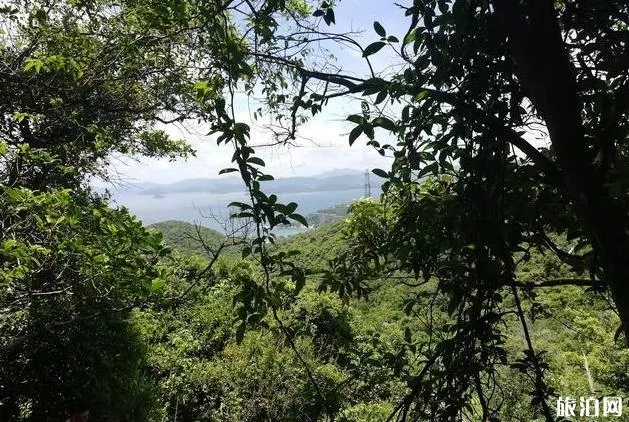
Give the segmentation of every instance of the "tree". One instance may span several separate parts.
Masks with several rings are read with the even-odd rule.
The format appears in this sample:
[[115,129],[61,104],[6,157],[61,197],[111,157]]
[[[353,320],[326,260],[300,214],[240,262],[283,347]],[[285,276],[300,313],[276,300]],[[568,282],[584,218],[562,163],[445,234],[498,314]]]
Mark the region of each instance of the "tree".
[[[347,119],[358,124],[350,136],[350,143],[363,133],[383,153],[396,148],[374,142],[374,127],[393,131],[399,137],[393,170],[387,177],[406,180],[428,174],[450,174],[463,178],[478,170],[478,150],[482,148],[496,155],[486,171],[498,171],[501,165],[512,163],[512,173],[519,178],[504,187],[518,188],[532,200],[527,213],[517,218],[522,239],[555,251],[564,258],[587,261],[594,277],[602,276],[612,292],[624,325],[629,319],[623,286],[627,281],[627,222],[625,125],[627,77],[625,56],[620,54],[625,45],[627,9],[622,3],[599,5],[577,2],[505,2],[417,1],[405,11],[411,22],[398,50],[407,67],[387,80],[377,77],[365,79],[315,72],[296,63],[284,63],[299,69],[303,81],[322,80],[347,88],[344,94],[358,93],[376,97],[376,105],[388,99],[405,107],[393,121],[382,115],[370,117],[352,115]],[[567,233],[579,245],[574,251],[594,249],[583,256],[561,253],[544,235],[549,230]],[[398,37],[388,37],[385,29],[377,21],[373,26],[381,39],[364,49],[364,58],[373,55],[385,46],[396,47]],[[525,134],[536,129],[548,136],[548,144],[537,145]],[[312,93],[309,98],[321,101],[340,94],[324,95]],[[534,198],[535,191],[558,198]],[[318,110],[310,100],[311,110]]]
[[[231,19],[230,10],[243,5],[213,1],[186,2],[136,1],[62,1],[12,2],[0,8],[2,30],[0,82],[0,270],[0,367],[0,419],[64,420],[68,412],[90,410],[92,417],[135,420],[148,418],[150,387],[141,375],[143,348],[129,319],[130,311],[157,300],[169,273],[157,265],[169,256],[158,235],[147,230],[124,209],[110,209],[102,195],[95,194],[87,185],[92,177],[115,180],[107,165],[118,154],[176,158],[194,153],[186,142],[171,139],[158,125],[201,117],[211,122],[224,107],[223,89],[231,78],[253,78],[254,70],[242,57],[245,43]],[[269,16],[285,9],[281,4],[266,7],[263,13]]]
[[124,210],[112,210],[101,200],[91,198],[83,192],[57,189],[41,192],[3,186],[3,194],[0,200],[0,224],[5,228],[0,238],[0,281],[1,325],[0,348],[0,393],[1,397],[0,414],[6,421],[29,417],[33,419],[64,419],[68,412],[82,412],[88,410],[93,417],[143,420],[151,409],[151,385],[142,377],[143,347],[133,327],[126,319],[130,311],[149,302],[160,290],[168,274],[156,267],[156,261],[167,253],[157,234],[149,232]]
[[[236,120],[233,97],[238,89],[254,95],[261,86],[268,106],[290,141],[305,112],[318,113],[331,98],[363,93],[362,113],[347,116],[356,126],[349,135],[350,145],[364,135],[375,149],[396,158],[391,169],[373,171],[385,179],[384,215],[377,217],[378,208],[356,208],[369,230],[356,229],[351,251],[335,260],[325,279],[346,301],[350,293],[365,293],[364,279],[400,271],[424,282],[435,281],[451,320],[444,335],[419,352],[426,364],[409,380],[407,395],[391,417],[455,420],[472,405],[487,421],[496,411],[490,392],[499,375],[496,367],[507,363],[501,324],[508,315],[518,315],[525,341],[524,355],[512,364],[532,378],[533,398],[544,418],[553,419],[547,401],[553,392],[546,384],[544,355],[535,350],[520,297],[522,290],[548,284],[547,279],[523,287],[515,273],[537,247],[570,264],[578,284],[607,285],[621,318],[621,330],[629,339],[629,267],[627,137],[627,6],[621,2],[416,0],[405,9],[409,30],[397,37],[377,22],[373,27],[380,39],[362,49],[350,35],[330,32],[303,18],[313,10],[300,1],[139,1],[123,2],[28,2],[2,7],[6,38],[2,46],[0,146],[3,162],[0,171],[5,223],[2,235],[2,302],[16,328],[3,341],[3,359],[17,348],[26,361],[31,357],[24,341],[70,320],[63,337],[66,347],[85,319],[123,311],[107,330],[125,326],[125,312],[163,283],[153,261],[162,249],[158,241],[125,214],[111,211],[84,186],[91,175],[108,178],[103,166],[115,152],[177,157],[191,152],[185,144],[172,141],[156,124],[197,118],[209,124],[218,142],[233,145],[235,166],[222,172],[239,172],[249,192],[250,203],[233,203],[239,217],[253,220],[256,234],[241,254],[259,259],[261,281],[246,283],[235,299],[241,302],[236,337],[242,341],[246,327],[260,324],[268,312],[303,368],[322,413],[333,419],[335,410],[295,343],[295,335],[281,320],[282,297],[302,291],[308,271],[292,261],[293,252],[274,251],[272,228],[289,220],[305,223],[295,204],[264,193],[261,183],[272,178],[250,144],[248,125]],[[335,41],[359,47],[367,60],[385,48],[396,48],[405,67],[395,75],[350,76],[308,61],[312,42]],[[37,393],[23,400],[11,391],[4,410],[11,418],[30,406],[38,417],[60,417],[76,388],[70,389],[47,415]],[[333,3],[324,0],[311,13],[330,27],[337,20]],[[118,253],[130,254],[141,273],[121,265],[122,279],[114,278]],[[547,144],[533,143],[529,135],[535,129],[548,136]],[[379,138],[383,130],[395,134],[394,145]],[[276,283],[274,277],[289,277],[292,284]],[[292,28],[280,27],[279,18],[287,18]],[[36,373],[25,385],[33,385],[42,376]],[[66,292],[78,301],[68,307]],[[71,225],[86,211],[87,218]],[[20,366],[15,359],[6,368]]]
[[[425,394],[414,415],[455,418],[475,391],[485,420],[493,413],[483,391],[493,382],[495,365],[505,361],[500,327],[504,293],[511,295],[526,337],[525,355],[517,365],[533,375],[536,401],[546,419],[553,419],[547,400],[552,393],[545,384],[543,356],[535,351],[528,331],[515,275],[517,267],[528,259],[531,248],[538,248],[569,264],[579,280],[564,280],[565,284],[605,284],[621,319],[619,333],[629,340],[629,207],[627,161],[628,62],[626,53],[628,10],[624,2],[416,0],[404,9],[410,25],[404,34],[389,35],[381,24],[373,23],[379,40],[361,49],[366,60],[386,47],[396,49],[405,67],[393,76],[372,74],[364,78],[313,67],[306,60],[252,53],[261,60],[285,67],[295,77],[295,100],[282,117],[293,123],[288,138],[295,136],[296,114],[301,109],[317,114],[331,98],[358,93],[371,100],[371,107],[363,107],[363,113],[347,116],[356,126],[349,135],[350,145],[362,135],[382,154],[391,154],[396,158],[390,171],[376,170],[375,174],[386,178],[384,193],[393,192],[399,220],[388,241],[379,242],[380,251],[367,247],[368,256],[376,254],[395,262],[395,266],[425,279],[438,278],[440,290],[451,298],[448,308],[455,318],[450,337],[429,353],[427,366],[411,384],[410,395],[398,409],[406,418],[414,398]],[[256,220],[275,225],[275,203],[260,192],[257,164],[247,146],[246,135],[223,138],[235,141],[238,167],[252,194],[252,213]],[[347,36],[310,28],[301,28],[314,39],[348,43]],[[314,14],[331,27],[336,19],[331,3],[323,2]],[[385,144],[374,129],[393,132],[396,144]],[[535,131],[546,137],[543,143],[532,139]],[[438,177],[427,186],[421,186],[426,176]],[[294,45],[308,44],[308,38],[299,38]],[[263,244],[255,250],[266,257]]]

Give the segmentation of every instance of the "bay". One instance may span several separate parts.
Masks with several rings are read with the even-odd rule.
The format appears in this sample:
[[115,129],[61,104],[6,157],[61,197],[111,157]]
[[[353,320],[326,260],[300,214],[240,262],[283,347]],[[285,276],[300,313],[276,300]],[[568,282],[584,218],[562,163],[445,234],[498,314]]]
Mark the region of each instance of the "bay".
[[[224,230],[222,225],[214,219],[212,215],[221,220],[227,220],[229,215],[228,204],[234,201],[247,202],[247,195],[243,192],[222,193],[222,194],[203,192],[180,192],[153,196],[131,191],[112,191],[111,205],[125,206],[146,225],[168,220],[178,220],[203,225],[220,231]],[[364,196],[364,189],[351,189],[349,190],[297,192],[278,195],[278,201],[283,203],[296,202],[299,206],[296,212],[305,216],[325,208],[340,204],[349,203]],[[274,231],[278,236],[288,236],[308,229],[296,227],[288,227],[286,228],[279,228]]]

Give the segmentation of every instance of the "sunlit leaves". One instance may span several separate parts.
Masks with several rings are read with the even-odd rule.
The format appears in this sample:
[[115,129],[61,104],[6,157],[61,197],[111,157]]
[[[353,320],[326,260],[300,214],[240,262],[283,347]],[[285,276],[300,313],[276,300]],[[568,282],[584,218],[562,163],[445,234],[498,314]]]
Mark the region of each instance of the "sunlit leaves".
[[[26,400],[40,389],[46,390],[58,385],[60,377],[69,383],[74,378],[66,372],[70,366],[73,371],[98,375],[100,386],[109,385],[112,376],[124,379],[132,374],[123,372],[140,364],[134,349],[133,335],[127,338],[129,326],[125,319],[133,307],[143,305],[163,294],[170,272],[157,266],[157,261],[167,256],[160,234],[146,230],[139,221],[123,210],[112,209],[88,191],[77,188],[33,190],[25,187],[9,187],[0,182],[0,221],[5,228],[0,235],[0,258],[4,264],[0,271],[0,302],[2,309],[0,347],[5,358],[0,376],[4,387],[10,374],[20,382],[20,390],[12,393],[16,399]],[[117,354],[117,360],[124,369],[115,364],[108,365],[106,374],[92,364],[96,353],[99,360],[110,354]],[[95,398],[98,387],[91,382],[82,382],[82,391]],[[51,405],[64,398],[47,397]],[[73,350],[71,362],[66,361],[69,347]],[[37,162],[30,156],[23,163]],[[84,329],[79,339],[73,334]],[[101,343],[102,337],[107,337],[108,343]],[[28,155],[42,152],[29,150]],[[36,353],[43,348],[47,351],[43,354]],[[30,361],[27,367],[22,363],[26,360]],[[95,402],[109,398],[98,397]],[[12,320],[10,329],[6,323]]]
[[196,95],[199,100],[215,99],[217,98],[217,94],[214,87],[210,86],[209,82],[205,80],[201,80],[194,83],[193,87],[196,92]]
[[23,70],[27,72],[31,70],[38,74],[41,70],[43,65],[43,61],[40,59],[36,58],[32,58],[27,60]]

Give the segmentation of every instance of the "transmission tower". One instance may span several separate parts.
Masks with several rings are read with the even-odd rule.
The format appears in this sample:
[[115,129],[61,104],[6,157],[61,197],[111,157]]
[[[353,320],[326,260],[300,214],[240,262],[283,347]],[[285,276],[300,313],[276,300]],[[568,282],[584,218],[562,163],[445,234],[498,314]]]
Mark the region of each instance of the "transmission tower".
[[365,198],[371,198],[371,190],[370,177],[370,173],[368,169],[366,169],[364,175],[364,190]]

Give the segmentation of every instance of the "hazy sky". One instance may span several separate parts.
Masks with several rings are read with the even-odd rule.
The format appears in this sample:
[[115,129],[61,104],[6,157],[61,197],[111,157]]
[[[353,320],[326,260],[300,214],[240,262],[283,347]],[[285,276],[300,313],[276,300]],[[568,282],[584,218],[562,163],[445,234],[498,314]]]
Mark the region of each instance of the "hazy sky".
[[[348,133],[354,125],[345,121],[347,114],[360,113],[360,102],[342,97],[331,102],[325,111],[300,128],[299,146],[258,148],[256,152],[266,161],[268,171],[276,177],[301,176],[318,174],[325,171],[343,168],[362,169],[379,167],[387,168],[390,162],[370,147],[365,146],[365,139],[360,138],[350,149],[348,142]],[[207,177],[217,177],[219,169],[229,167],[233,151],[230,146],[216,146],[215,137],[205,135],[207,129],[189,125],[185,127],[172,125],[165,129],[178,138],[185,138],[197,151],[197,156],[186,161],[150,160],[135,161],[127,158],[115,159],[114,168],[125,182],[146,182],[167,183],[188,178]],[[373,29],[373,22],[377,19],[387,30],[388,35],[396,35],[399,39],[403,37],[408,21],[404,19],[404,12],[388,0],[341,0],[335,10],[337,24],[331,28],[336,32],[365,31],[357,37],[363,46],[379,39]],[[251,139],[260,142],[270,141],[271,137],[260,124],[252,122],[249,111],[258,108],[250,99],[243,98],[237,102],[238,119],[252,126]],[[367,75],[367,68],[359,54],[348,49],[333,50],[339,67],[347,73],[363,76]],[[376,70],[386,69],[397,61],[393,53],[383,51],[372,57],[372,64]],[[377,139],[381,141],[388,134],[376,131]]]

